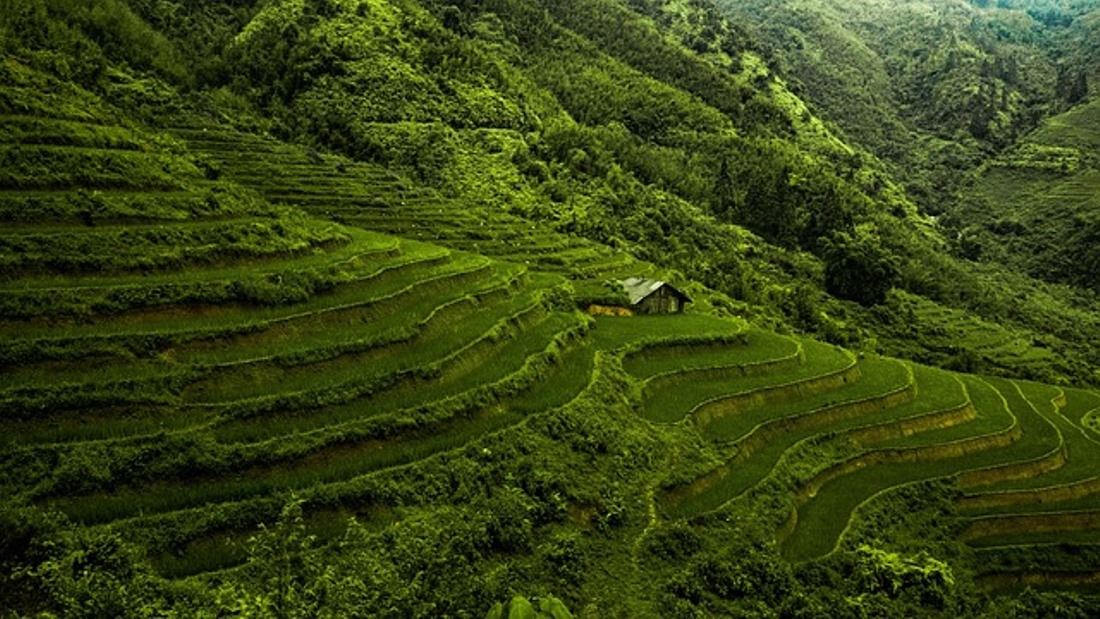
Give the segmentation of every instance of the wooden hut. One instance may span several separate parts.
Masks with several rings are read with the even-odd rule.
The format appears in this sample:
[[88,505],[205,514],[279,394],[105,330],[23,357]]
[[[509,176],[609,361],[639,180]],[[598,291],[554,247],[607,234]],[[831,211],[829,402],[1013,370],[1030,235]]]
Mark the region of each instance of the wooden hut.
[[664,314],[679,313],[683,311],[686,304],[691,303],[691,299],[681,291],[664,281],[633,277],[621,281],[629,299],[631,308],[635,313],[652,314]]

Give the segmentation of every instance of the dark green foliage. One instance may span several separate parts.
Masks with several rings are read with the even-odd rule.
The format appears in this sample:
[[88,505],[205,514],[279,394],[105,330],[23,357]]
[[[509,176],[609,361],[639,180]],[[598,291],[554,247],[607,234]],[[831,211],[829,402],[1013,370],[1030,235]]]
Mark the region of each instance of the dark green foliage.
[[74,149],[17,145],[0,148],[0,165],[4,165],[0,178],[0,187],[7,189],[61,189],[72,188],[101,189],[179,189],[190,176],[192,180],[199,174],[190,162],[172,156],[146,154],[127,151],[106,151],[93,154]]
[[115,533],[71,528],[51,514],[36,510],[5,506],[0,519],[4,525],[5,564],[9,569],[0,580],[0,599],[9,611],[27,613],[56,613],[68,617],[141,617],[157,611],[161,604],[155,600],[163,591],[162,584],[156,581],[146,566],[141,563],[136,550]]
[[1003,597],[996,606],[997,615],[1009,619],[1038,619],[1042,617],[1055,616],[1076,619],[1083,619],[1094,616],[1100,609],[1094,596],[1085,596],[1064,592],[1041,592],[1026,588],[1019,597]]
[[1096,44],[1074,39],[1077,27],[1065,31],[1064,26],[1095,7],[1086,2],[1071,8],[1032,7],[1028,14],[1007,3],[948,7],[929,2],[888,3],[864,0],[855,5],[823,0],[803,4],[766,2],[719,3],[764,30],[782,69],[805,86],[803,93],[856,140],[880,156],[897,164],[895,170],[926,208],[937,213],[948,207],[966,165],[960,168],[958,155],[975,164],[992,149],[1002,148],[1034,127],[1044,115],[1062,108],[1080,89],[1080,76],[1089,71],[1078,57],[1066,63],[1067,50],[1077,48],[1083,56],[1092,53]]
[[229,43],[255,12],[257,3],[248,0],[129,0],[131,10],[159,32],[178,42],[177,49],[180,56],[184,57],[194,80],[200,84],[222,84],[227,78],[228,70],[222,52]]
[[[615,3],[549,3],[545,9],[505,2],[483,7],[386,3],[377,7],[274,3],[258,10],[248,28],[228,46],[235,90],[270,114],[281,132],[321,147],[394,166],[456,198],[458,210],[474,204],[518,213],[672,267],[788,322],[834,341],[855,344],[873,339],[890,351],[930,359],[938,354],[920,341],[900,345],[885,332],[871,333],[857,326],[868,324],[856,306],[837,303],[836,297],[874,306],[893,285],[999,322],[1019,292],[978,277],[940,254],[938,231],[914,216],[915,210],[876,160],[843,146],[772,74],[767,48],[706,5],[661,3],[628,9]],[[928,142],[934,160],[956,169],[981,160],[971,148],[940,140]],[[887,261],[858,241],[857,227],[880,239]],[[869,290],[853,290],[843,282],[870,273],[874,276]],[[1076,301],[1060,298],[1057,313],[1072,314]],[[725,226],[728,222],[762,235],[764,242]],[[1047,320],[1020,325],[1043,334]],[[404,207],[406,199],[373,201]],[[857,247],[850,256],[837,248]]]
[[825,261],[825,286],[829,292],[839,297],[852,300],[866,306],[881,304],[898,278],[898,270],[889,254],[872,232],[861,227],[852,235],[840,231],[825,239],[823,252]]
[[110,62],[126,64],[136,69],[156,71],[174,81],[185,82],[191,77],[177,49],[163,34],[155,30],[134,14],[125,0],[97,0],[93,2],[81,2],[70,0],[12,0],[0,19],[0,41],[6,46],[6,52],[27,54],[35,65],[87,87],[94,88],[104,86]]
[[522,596],[514,596],[506,606],[498,602],[493,606],[484,619],[572,619],[572,615],[561,601],[552,596],[547,596],[536,598],[534,603]]
[[663,605],[671,616],[711,615],[744,613],[751,614],[762,612],[766,607],[778,608],[790,597],[796,594],[797,582],[789,565],[780,559],[767,547],[747,541],[742,541],[725,550],[697,554],[687,566],[664,585]]
[[950,566],[923,553],[913,557],[905,557],[866,546],[860,546],[854,553],[852,578],[855,587],[871,595],[885,594],[888,598],[896,598],[903,595],[910,597],[913,603],[942,610],[953,594],[955,582]]
[[224,184],[189,192],[142,193],[106,192],[82,189],[72,192],[53,194],[29,193],[0,196],[0,220],[12,224],[72,224],[77,223],[88,226],[128,223],[144,223],[225,218],[270,212],[259,203],[254,194],[234,185]]

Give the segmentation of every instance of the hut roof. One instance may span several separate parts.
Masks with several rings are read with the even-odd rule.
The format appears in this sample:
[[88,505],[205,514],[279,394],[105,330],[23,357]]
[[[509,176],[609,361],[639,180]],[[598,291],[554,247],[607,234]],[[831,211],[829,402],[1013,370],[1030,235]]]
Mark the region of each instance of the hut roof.
[[637,277],[632,277],[620,281],[628,295],[631,305],[636,305],[655,292],[663,287],[667,287],[672,292],[680,297],[686,302],[690,303],[691,301],[689,297],[681,291],[664,281]]

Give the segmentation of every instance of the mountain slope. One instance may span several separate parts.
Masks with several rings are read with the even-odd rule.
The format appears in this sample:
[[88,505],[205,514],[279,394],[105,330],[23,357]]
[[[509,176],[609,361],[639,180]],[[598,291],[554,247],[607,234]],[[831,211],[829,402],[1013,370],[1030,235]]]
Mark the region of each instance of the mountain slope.
[[967,188],[958,213],[961,249],[976,259],[1004,263],[1042,279],[1069,284],[1094,291],[1100,290],[1100,276],[1095,248],[1097,232],[1095,214],[1100,203],[1100,136],[1096,129],[1100,116],[1100,101],[1092,101],[1050,119],[1011,149],[979,170]]
[[[651,6],[641,16],[616,3],[551,3],[542,8],[508,3],[462,8],[401,3],[359,8],[337,4],[272,3],[227,47],[239,87],[299,139],[404,170],[464,204],[503,208],[677,269],[750,304],[782,309],[790,322],[845,343],[875,338],[891,351],[931,360],[941,358],[930,336],[895,345],[893,326],[872,334],[853,327],[879,324],[856,305],[839,304],[814,289],[867,305],[883,303],[892,284],[965,311],[980,311],[986,322],[1000,322],[1015,296],[940,255],[946,246],[937,229],[921,217],[878,162],[840,142],[774,74],[754,45],[738,38],[735,27],[713,29],[694,45],[721,51],[698,57],[667,15],[703,16],[706,7],[674,4]],[[786,251],[768,248],[765,255],[781,272],[745,263],[742,237],[723,222],[743,225]],[[975,357],[977,364],[1050,379],[1068,367],[1039,373],[996,350]],[[1012,320],[1007,329],[1030,331],[1023,340],[1064,339],[1062,334],[1047,334],[1045,321]],[[1073,313],[1076,299],[1051,298],[1058,312]],[[414,96],[393,99],[415,82]]]
[[928,212],[941,213],[948,209],[960,172],[979,164],[989,153],[1007,147],[1046,117],[1086,97],[1096,46],[1087,34],[1095,20],[1096,3],[934,2],[916,1],[894,2],[767,1],[723,4],[724,8],[745,18],[766,34],[786,70],[804,85],[807,97],[856,141],[895,164],[895,172],[906,181],[907,188]]
[[[56,0],[4,14],[0,133],[4,258],[0,353],[0,483],[8,500],[0,509],[0,595],[16,613],[79,616],[200,615],[476,616],[505,599],[553,594],[582,616],[859,615],[1038,615],[1057,606],[1096,611],[1096,601],[1063,590],[1097,580],[1096,393],[1011,379],[982,378],[840,347],[792,332],[791,324],[843,341],[875,342],[957,367],[1056,377],[1090,376],[1091,315],[1034,282],[945,257],[937,229],[919,216],[878,162],[832,135],[768,68],[767,53],[705,5],[672,3],[632,11],[619,3],[503,3],[489,7],[314,0],[180,5],[147,51],[131,49],[162,3],[72,3]],[[578,307],[622,303],[615,279],[637,273],[686,283],[695,311],[681,316],[588,317]],[[173,75],[190,53],[225,47],[204,72]],[[921,294],[981,304],[1003,324],[939,305]],[[988,597],[978,587],[1011,592],[1020,581],[1051,592]],[[719,26],[689,41],[696,20]],[[822,295],[826,289],[871,307]]]

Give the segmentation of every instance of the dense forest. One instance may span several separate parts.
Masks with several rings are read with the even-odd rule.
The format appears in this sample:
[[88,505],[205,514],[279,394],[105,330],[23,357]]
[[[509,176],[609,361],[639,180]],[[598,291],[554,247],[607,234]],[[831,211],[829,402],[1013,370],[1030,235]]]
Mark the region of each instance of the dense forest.
[[[306,616],[632,617],[1096,616],[1100,485],[1092,458],[1100,436],[1100,255],[1100,6],[1092,0],[483,0],[8,0],[0,16],[0,461],[0,604],[14,616]],[[635,274],[674,282],[694,299],[681,317],[594,318],[579,310],[626,305],[617,280]]]

